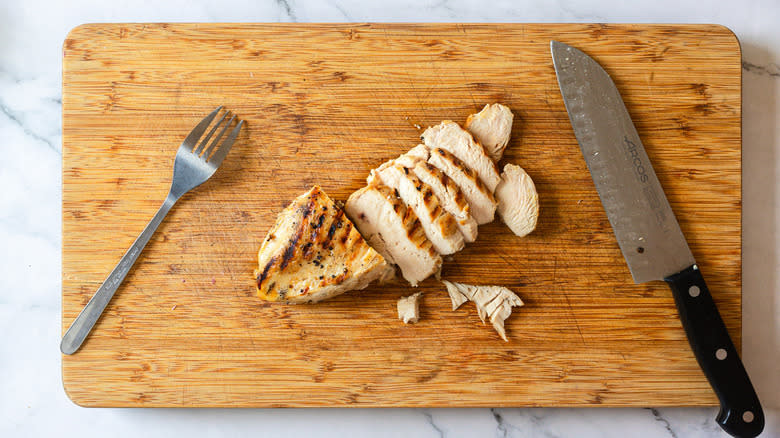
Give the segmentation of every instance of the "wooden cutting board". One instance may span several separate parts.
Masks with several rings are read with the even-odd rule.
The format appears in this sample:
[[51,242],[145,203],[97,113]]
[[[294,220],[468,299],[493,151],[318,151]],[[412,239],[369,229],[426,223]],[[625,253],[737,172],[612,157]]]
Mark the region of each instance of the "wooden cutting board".
[[[578,148],[559,92],[549,52],[550,38],[576,46],[596,58],[615,79],[735,343],[741,345],[741,78],[739,42],[727,28],[706,25],[401,24],[97,24],[78,27],[67,36],[63,50],[63,332],[160,205],[168,190],[175,151],[191,127],[213,108],[223,104],[248,122],[222,169],[211,180],[182,199],[162,225],[80,352],[62,359],[64,387],[73,401],[84,406],[622,406],[713,405],[717,401],[690,351],[670,293],[662,282],[634,285]],[[491,101],[508,105],[517,117],[504,161],[521,164],[535,181],[542,204],[538,229],[527,238],[515,238],[500,221],[481,227],[478,240],[444,264],[444,279],[512,287],[526,303],[507,320],[508,343],[480,322],[471,303],[453,312],[443,286],[432,278],[423,283],[422,321],[407,327],[396,318],[396,299],[415,290],[405,286],[376,286],[315,305],[271,305],[255,298],[252,273],[259,245],[281,208],[315,183],[341,201],[363,185],[368,170],[416,145],[421,128],[449,119],[461,121]]]

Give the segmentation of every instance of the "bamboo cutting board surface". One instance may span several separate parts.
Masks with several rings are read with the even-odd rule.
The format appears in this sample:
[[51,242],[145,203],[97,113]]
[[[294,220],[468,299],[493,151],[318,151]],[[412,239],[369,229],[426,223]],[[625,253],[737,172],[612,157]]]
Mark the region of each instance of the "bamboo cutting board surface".
[[[559,92],[549,52],[550,38],[568,43],[593,56],[614,78],[736,345],[741,345],[741,80],[739,43],[727,28],[707,25],[397,24],[97,24],[78,27],[67,36],[63,49],[63,333],[160,205],[169,186],[175,152],[190,128],[214,107],[224,104],[248,122],[227,160],[211,180],[183,198],[165,220],[78,354],[63,357],[62,372],[67,395],[82,406],[622,406],[713,405],[717,402],[689,348],[670,293],[662,282],[634,285],[577,145]],[[420,129],[446,119],[461,121],[491,101],[508,105],[517,116],[504,162],[520,163],[535,180],[541,203],[538,229],[526,238],[517,238],[499,221],[480,227],[478,240],[444,264],[444,279],[509,286],[527,303],[507,320],[508,344],[480,322],[471,302],[452,312],[444,287],[432,278],[423,283],[422,321],[407,327],[396,318],[396,299],[413,291],[409,286],[374,286],[315,305],[286,306],[264,303],[255,297],[252,274],[259,245],[282,207],[315,183],[334,198],[344,200],[364,183],[368,170],[416,145]]]

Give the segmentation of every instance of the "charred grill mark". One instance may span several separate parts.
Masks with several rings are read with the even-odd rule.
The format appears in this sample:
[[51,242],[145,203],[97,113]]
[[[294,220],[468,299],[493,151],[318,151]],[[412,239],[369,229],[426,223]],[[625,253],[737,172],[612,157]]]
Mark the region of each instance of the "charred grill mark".
[[310,197],[309,201],[306,205],[302,210],[301,215],[302,213],[302,218],[305,219],[311,214],[313,209],[316,202],[314,194]]
[[315,191],[309,198],[309,202],[303,208],[301,212],[303,218],[299,224],[297,229],[288,242],[287,246],[282,256],[282,260],[280,264],[280,270],[284,270],[294,256],[296,251],[297,246],[309,222],[305,220],[311,213],[315,206],[317,196],[319,192]]
[[346,267],[344,272],[338,275],[334,275],[331,277],[331,281],[328,283],[335,284],[339,284],[343,282],[347,277],[348,276],[348,272]]
[[258,289],[260,289],[262,285],[262,284],[268,276],[270,270],[276,262],[278,258],[274,257],[266,264],[261,274],[258,276],[257,281],[257,285]]
[[431,211],[431,216],[434,217],[438,217],[441,213],[441,209],[438,203],[433,207],[433,208]]
[[407,236],[410,240],[416,244],[426,238],[424,232],[418,219],[415,217],[411,222],[411,226],[407,227],[406,226]]
[[451,215],[446,215],[443,220],[442,227],[446,235],[454,234],[458,232],[456,219]]
[[303,247],[303,254],[306,259],[310,254],[311,249],[313,245],[313,243],[311,242],[307,242]]
[[458,190],[454,190],[455,194],[454,195],[454,200],[457,205],[462,206],[464,205],[465,201],[463,192],[459,189]]
[[415,220],[417,222],[417,218],[412,209],[406,209],[403,214],[402,216],[402,220],[403,224],[413,224]]
[[439,172],[439,174],[440,182],[441,182],[443,186],[447,187],[450,183],[450,178],[445,173],[441,172]]
[[295,253],[297,243],[301,236],[302,228],[299,228],[299,232],[295,233],[295,234],[288,243],[288,245],[284,252],[282,257],[282,261],[280,264],[280,270],[284,270],[291,260]]
[[[334,235],[339,228],[341,228],[344,220],[344,210],[339,209],[335,216],[331,225],[329,228],[327,235],[327,239],[323,242],[323,246],[327,246],[328,243],[332,240]],[[364,217],[363,213],[361,213],[361,219],[365,218]]]
[[433,200],[433,194],[432,190],[428,187],[427,186],[425,190],[423,193],[423,200],[426,205],[430,205],[432,200]]
[[318,219],[317,222],[312,225],[312,228],[317,229],[321,227],[325,218],[325,214],[321,214]]
[[406,167],[402,167],[403,171],[404,171],[405,175],[409,175],[409,169]]

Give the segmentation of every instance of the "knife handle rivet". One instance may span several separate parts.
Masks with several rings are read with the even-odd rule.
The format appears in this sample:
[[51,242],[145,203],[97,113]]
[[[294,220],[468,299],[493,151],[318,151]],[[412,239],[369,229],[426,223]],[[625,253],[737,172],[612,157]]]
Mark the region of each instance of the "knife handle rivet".
[[745,411],[743,414],[742,418],[745,423],[751,423],[754,419],[754,414],[750,411]]
[[700,288],[698,286],[694,285],[690,287],[688,291],[690,296],[692,297],[696,297],[699,296],[700,292]]
[[645,249],[642,247],[637,247],[636,251],[640,254],[644,253]]
[[725,360],[727,356],[727,352],[725,349],[721,348],[717,350],[716,349],[715,355],[718,360]]

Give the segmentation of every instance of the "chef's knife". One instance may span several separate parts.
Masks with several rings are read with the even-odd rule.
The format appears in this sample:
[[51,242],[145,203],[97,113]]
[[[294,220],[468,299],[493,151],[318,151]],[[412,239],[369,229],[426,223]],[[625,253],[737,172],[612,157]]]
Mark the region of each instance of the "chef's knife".
[[579,50],[557,41],[551,41],[551,51],[559,86],[573,129],[620,248],[636,284],[659,279],[667,282],[673,293],[682,323],[696,358],[719,399],[721,408],[716,420],[727,433],[740,437],[756,437],[764,428],[764,415],[758,398],[658,180],[619,92],[608,74],[597,62]]

